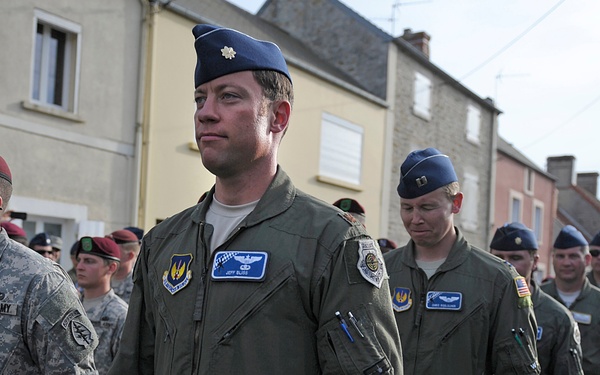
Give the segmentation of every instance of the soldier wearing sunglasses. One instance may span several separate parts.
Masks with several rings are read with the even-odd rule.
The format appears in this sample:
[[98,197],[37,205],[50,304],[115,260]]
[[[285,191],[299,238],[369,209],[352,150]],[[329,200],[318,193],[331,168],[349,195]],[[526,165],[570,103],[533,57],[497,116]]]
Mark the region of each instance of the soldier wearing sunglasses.
[[588,272],[587,277],[591,284],[597,287],[600,287],[600,233],[599,231],[589,244],[589,250],[591,257],[591,270]]

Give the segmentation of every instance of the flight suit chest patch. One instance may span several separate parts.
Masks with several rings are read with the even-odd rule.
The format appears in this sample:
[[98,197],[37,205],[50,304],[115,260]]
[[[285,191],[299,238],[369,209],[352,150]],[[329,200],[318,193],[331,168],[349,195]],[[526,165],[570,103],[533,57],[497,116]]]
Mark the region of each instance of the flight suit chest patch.
[[192,272],[190,268],[190,264],[193,259],[192,253],[187,254],[176,254],[172,255],[168,269],[163,273],[163,286],[173,295],[188,285],[192,277]]

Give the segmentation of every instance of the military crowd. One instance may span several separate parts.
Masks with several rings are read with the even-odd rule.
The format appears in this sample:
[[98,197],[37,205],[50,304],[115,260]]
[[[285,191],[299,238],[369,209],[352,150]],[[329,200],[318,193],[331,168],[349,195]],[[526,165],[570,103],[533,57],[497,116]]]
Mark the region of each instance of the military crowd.
[[[451,159],[434,147],[411,151],[400,165],[399,213],[410,240],[401,248],[387,238],[373,239],[365,227],[365,208],[347,197],[330,205],[298,190],[276,160],[280,144],[289,124],[293,103],[292,79],[280,49],[273,43],[255,39],[235,30],[200,23],[193,28],[196,65],[194,74],[195,136],[204,167],[215,176],[215,184],[195,205],[161,222],[145,234],[140,228],[122,228],[102,237],[80,237],[70,250],[74,268],[66,273],[56,262],[62,250],[62,238],[41,232],[28,241],[23,229],[4,219],[0,235],[0,374],[299,374],[600,374],[600,233],[589,243],[576,228],[566,225],[558,234],[551,253],[556,277],[541,285],[532,277],[538,262],[538,242],[533,232],[521,223],[509,223],[497,229],[487,251],[471,245],[453,219],[460,212],[464,197]],[[6,213],[12,190],[13,175],[5,159],[0,156],[0,209]]]

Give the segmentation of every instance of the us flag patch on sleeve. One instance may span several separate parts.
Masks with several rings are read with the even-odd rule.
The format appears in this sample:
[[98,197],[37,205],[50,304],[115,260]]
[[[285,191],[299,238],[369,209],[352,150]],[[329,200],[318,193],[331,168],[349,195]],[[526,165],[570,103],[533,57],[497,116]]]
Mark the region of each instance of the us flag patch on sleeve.
[[515,283],[517,291],[517,293],[520,298],[527,297],[531,295],[525,278],[521,276],[519,276],[514,278]]

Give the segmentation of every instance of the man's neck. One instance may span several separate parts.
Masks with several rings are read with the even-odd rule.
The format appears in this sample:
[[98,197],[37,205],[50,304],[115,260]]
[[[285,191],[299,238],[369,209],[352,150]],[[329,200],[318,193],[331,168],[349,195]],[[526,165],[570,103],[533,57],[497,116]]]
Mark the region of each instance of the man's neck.
[[266,191],[271,183],[277,171],[277,164],[272,167],[267,169],[263,172],[255,173],[249,173],[242,176],[238,176],[226,178],[220,177],[216,177],[215,195],[218,201],[226,205],[241,205],[259,200]]
[[555,280],[556,288],[560,291],[566,293],[573,293],[579,291],[583,288],[584,282],[584,278],[582,278],[572,281],[567,281],[557,278]]
[[596,271],[592,271],[592,274],[595,281],[600,284],[600,270]]

